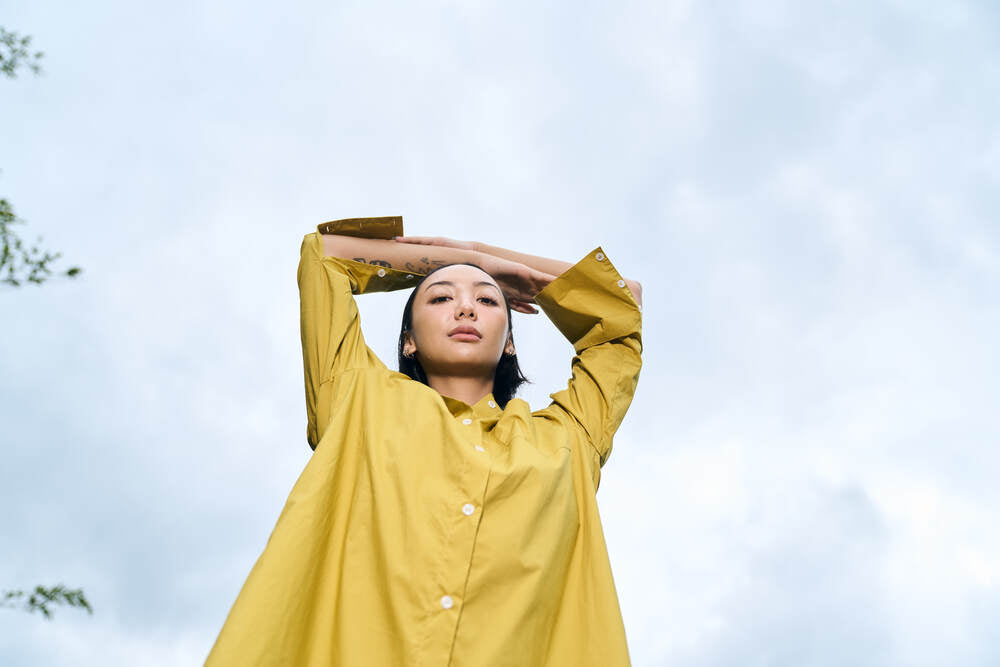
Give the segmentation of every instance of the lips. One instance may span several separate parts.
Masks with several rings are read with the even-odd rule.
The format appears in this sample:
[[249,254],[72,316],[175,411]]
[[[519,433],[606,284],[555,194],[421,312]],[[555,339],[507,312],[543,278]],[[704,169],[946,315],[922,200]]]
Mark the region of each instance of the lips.
[[458,335],[469,336],[473,336],[480,340],[482,337],[481,333],[473,327],[469,326],[459,326],[450,331],[448,335],[450,337]]

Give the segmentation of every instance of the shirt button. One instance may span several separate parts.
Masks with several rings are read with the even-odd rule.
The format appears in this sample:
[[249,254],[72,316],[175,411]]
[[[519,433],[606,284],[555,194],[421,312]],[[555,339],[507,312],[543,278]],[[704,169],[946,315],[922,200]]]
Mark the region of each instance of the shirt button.
[[617,285],[620,287],[625,287],[626,284],[625,281],[620,279],[620,280],[617,281]]
[[493,408],[497,407],[497,404],[492,400],[491,399],[488,403],[489,407]]
[[477,451],[484,452],[485,450],[482,446],[477,444],[476,446],[475,444],[475,448]]
[[467,516],[472,515],[475,511],[474,505],[466,503],[462,508],[462,512]]
[[452,598],[448,595],[444,595],[440,601],[441,606],[445,609],[449,609],[453,606],[454,602]]
[[413,277],[413,275],[411,274],[407,274],[406,277],[406,279],[412,279]]
[[469,425],[473,422],[472,421],[470,418],[466,418],[462,420],[462,423],[465,425]]
[[598,261],[602,261],[605,259],[605,255],[603,253],[599,252],[595,254],[595,259]]
[[385,269],[381,268],[377,271],[378,276],[383,277],[384,277],[386,273]]

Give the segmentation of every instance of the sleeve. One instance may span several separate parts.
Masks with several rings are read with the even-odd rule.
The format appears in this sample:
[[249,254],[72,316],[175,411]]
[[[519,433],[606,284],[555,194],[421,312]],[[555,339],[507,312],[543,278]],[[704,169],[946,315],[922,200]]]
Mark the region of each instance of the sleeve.
[[580,428],[599,458],[602,467],[611,453],[613,436],[630,406],[636,388],[641,365],[641,310],[625,281],[599,246],[559,276],[537,295],[535,301],[574,348],[576,354],[571,361],[571,375],[566,388],[550,395],[553,403],[540,413],[560,414]]
[[378,218],[359,218],[333,221],[319,225],[317,232],[308,234],[303,238],[297,276],[300,298],[300,328],[303,356],[307,418],[307,441],[312,449],[316,448],[330,417],[330,382],[339,374],[353,369],[387,368],[366,344],[361,329],[359,314],[354,295],[371,292],[390,291],[415,285],[422,274],[400,271],[349,259],[324,255],[323,233],[362,236],[368,238],[389,238],[403,234],[401,216]]

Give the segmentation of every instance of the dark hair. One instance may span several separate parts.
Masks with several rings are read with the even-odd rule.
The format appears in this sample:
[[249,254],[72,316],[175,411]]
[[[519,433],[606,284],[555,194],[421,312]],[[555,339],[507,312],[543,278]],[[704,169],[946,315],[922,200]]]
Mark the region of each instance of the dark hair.
[[[404,356],[403,351],[407,333],[412,333],[412,314],[415,297],[420,287],[429,276],[440,269],[458,264],[472,266],[484,271],[480,266],[466,261],[437,267],[423,277],[412,290],[403,311],[397,354],[400,372],[421,383],[428,384],[426,373],[415,356]],[[493,396],[501,408],[505,408],[507,403],[512,399],[521,385],[526,382],[530,382],[523,374],[519,366],[516,354],[509,354],[504,350],[497,365],[494,376]],[[512,318],[510,306],[505,295],[502,295],[506,309],[508,328],[512,335]]]

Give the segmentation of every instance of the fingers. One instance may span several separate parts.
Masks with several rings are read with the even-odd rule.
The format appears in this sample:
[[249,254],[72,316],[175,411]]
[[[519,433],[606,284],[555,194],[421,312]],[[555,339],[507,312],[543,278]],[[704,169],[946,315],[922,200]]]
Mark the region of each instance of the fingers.
[[392,239],[398,242],[425,245],[468,249],[473,251],[475,247],[474,242],[459,241],[445,237],[411,236],[397,236]]
[[539,312],[537,308],[533,307],[531,304],[524,301],[513,299],[509,301],[512,310],[527,314],[536,314]]

